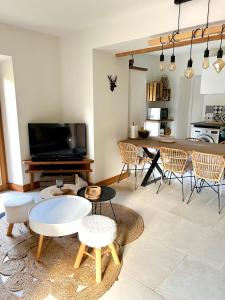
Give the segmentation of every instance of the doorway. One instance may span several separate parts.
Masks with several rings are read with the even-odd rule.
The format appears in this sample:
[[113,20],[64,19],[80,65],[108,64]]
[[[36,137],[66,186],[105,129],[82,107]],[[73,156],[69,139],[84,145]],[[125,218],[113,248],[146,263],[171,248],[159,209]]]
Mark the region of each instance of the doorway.
[[7,185],[7,173],[6,162],[5,153],[4,142],[3,129],[2,124],[2,120],[1,109],[0,112],[0,192],[6,190],[8,186]]

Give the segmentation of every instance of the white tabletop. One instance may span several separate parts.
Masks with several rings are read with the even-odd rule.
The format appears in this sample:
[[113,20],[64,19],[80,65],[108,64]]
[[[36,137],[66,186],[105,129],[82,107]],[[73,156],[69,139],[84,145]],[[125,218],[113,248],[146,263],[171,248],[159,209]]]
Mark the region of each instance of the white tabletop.
[[84,198],[77,196],[60,196],[44,200],[38,203],[30,209],[29,216],[29,223],[32,230],[37,233],[46,236],[61,236],[68,235],[74,233],[78,231],[79,224],[81,219],[86,216],[91,212],[92,207],[90,202]]

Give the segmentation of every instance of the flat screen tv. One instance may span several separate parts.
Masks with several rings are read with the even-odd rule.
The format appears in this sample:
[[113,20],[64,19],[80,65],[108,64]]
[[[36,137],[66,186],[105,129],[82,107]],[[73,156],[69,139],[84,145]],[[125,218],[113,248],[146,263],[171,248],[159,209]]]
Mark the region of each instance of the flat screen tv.
[[30,153],[32,161],[41,161],[46,160],[50,161],[59,160],[77,160],[81,159],[85,156],[87,152],[86,137],[86,125],[82,123],[68,124],[70,123],[29,123],[28,125],[29,137]]

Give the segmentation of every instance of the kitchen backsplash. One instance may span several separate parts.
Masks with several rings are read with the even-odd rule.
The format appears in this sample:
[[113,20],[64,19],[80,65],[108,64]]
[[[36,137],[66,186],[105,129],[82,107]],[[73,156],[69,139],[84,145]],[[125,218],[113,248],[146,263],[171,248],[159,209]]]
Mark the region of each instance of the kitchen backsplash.
[[205,113],[205,120],[208,121],[213,121],[225,123],[225,106],[217,105],[211,106],[206,106]]

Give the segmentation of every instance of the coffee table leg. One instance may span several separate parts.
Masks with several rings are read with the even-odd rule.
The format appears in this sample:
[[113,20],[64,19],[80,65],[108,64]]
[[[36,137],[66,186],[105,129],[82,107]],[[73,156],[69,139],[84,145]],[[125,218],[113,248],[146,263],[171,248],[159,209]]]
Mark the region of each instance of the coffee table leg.
[[36,259],[39,260],[41,253],[43,243],[44,237],[45,236],[41,235],[40,234],[39,239],[38,247]]
[[117,220],[113,207],[111,200],[109,201],[111,206],[114,217],[115,221],[117,222]]
[[101,214],[101,202],[99,203],[100,207],[100,216]]

